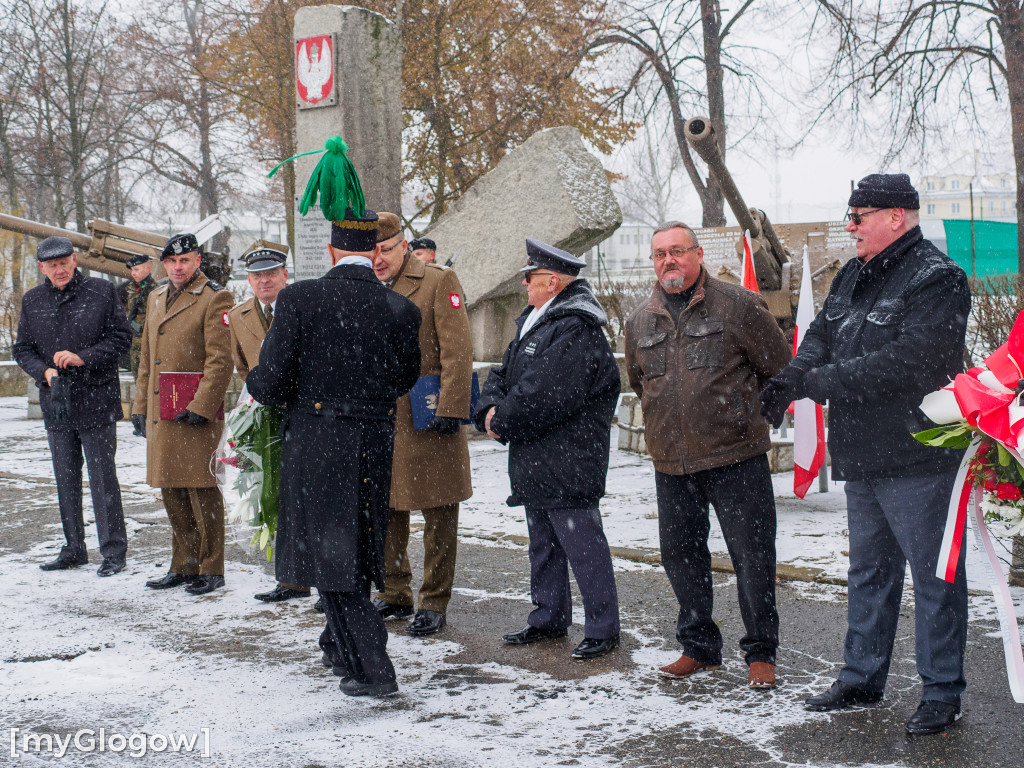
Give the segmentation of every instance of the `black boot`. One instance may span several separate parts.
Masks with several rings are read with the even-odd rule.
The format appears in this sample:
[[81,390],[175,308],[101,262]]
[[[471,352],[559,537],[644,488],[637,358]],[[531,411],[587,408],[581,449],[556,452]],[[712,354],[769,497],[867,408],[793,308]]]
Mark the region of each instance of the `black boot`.
[[910,735],[929,735],[941,733],[951,726],[960,716],[960,705],[934,700],[922,700],[915,714],[906,722],[906,732]]
[[88,563],[88,557],[86,552],[74,553],[63,550],[54,561],[39,565],[41,570],[48,571],[64,570],[74,568]]
[[878,703],[882,698],[882,692],[873,692],[858,688],[838,680],[833,683],[829,690],[805,700],[805,709],[810,711],[827,712],[846,708],[854,705],[873,704]]

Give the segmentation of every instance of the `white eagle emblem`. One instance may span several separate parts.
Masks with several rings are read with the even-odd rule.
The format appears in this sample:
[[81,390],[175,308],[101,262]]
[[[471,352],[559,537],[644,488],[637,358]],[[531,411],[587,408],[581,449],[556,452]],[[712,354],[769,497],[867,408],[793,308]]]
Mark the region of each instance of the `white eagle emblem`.
[[332,81],[333,58],[331,54],[329,39],[319,38],[321,42],[317,44],[316,39],[311,40],[308,49],[306,40],[301,42],[297,58],[297,74],[298,80],[306,91],[305,102],[314,103],[321,101],[325,96],[325,87]]

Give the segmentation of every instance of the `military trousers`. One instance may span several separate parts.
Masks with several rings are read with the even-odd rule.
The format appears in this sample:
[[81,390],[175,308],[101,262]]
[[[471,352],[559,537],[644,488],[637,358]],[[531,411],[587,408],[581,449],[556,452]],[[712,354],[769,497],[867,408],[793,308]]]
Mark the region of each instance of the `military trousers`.
[[592,639],[608,639],[619,635],[620,629],[617,593],[609,546],[603,530],[599,508],[589,509],[526,509],[529,537],[529,555],[531,570],[531,599],[536,607],[528,618],[529,625],[542,629],[563,629],[572,625],[572,604],[568,569],[570,564],[584,603],[585,637]]
[[386,650],[388,635],[381,617],[369,598],[369,586],[364,592],[341,592],[321,591],[325,610],[326,626],[321,635],[319,645],[333,666],[345,669],[348,676],[361,683],[380,684],[394,681],[397,675]]
[[66,541],[63,552],[70,555],[86,554],[85,532],[82,498],[82,480],[83,452],[87,468],[101,557],[123,562],[126,555],[127,539],[120,488],[116,473],[115,456],[117,439],[115,423],[88,430],[46,430],[53,463],[62,525]]
[[945,512],[955,481],[956,471],[917,477],[846,481],[850,546],[848,582],[848,629],[844,647],[845,665],[838,675],[842,682],[874,692],[883,692],[891,660],[908,560],[914,589],[916,667],[923,683],[922,699],[957,704],[966,685],[963,666],[967,635],[968,599],[964,552],[960,558],[952,584],[935,575],[944,530]]
[[172,555],[170,572],[185,575],[224,575],[225,513],[223,499],[219,487],[203,487],[198,488],[162,488],[161,492],[172,530]]
[[[418,609],[445,613],[450,599],[454,581],[457,549],[459,503],[422,510],[424,525],[424,568],[423,581],[418,594]],[[413,575],[408,555],[408,544],[410,532],[410,512],[391,509],[385,545],[386,574],[384,591],[377,596],[391,604],[406,606],[414,606],[411,584]]]
[[702,663],[716,665],[721,664],[723,639],[713,616],[713,584],[708,539],[710,531],[710,506],[714,507],[736,575],[739,605],[745,632],[739,643],[748,664],[755,662],[774,663],[778,644],[779,621],[775,595],[776,557],[776,506],[767,455],[761,455],[743,461],[686,475],[655,473],[659,520],[659,538],[663,565],[679,604],[676,636],[684,654]]

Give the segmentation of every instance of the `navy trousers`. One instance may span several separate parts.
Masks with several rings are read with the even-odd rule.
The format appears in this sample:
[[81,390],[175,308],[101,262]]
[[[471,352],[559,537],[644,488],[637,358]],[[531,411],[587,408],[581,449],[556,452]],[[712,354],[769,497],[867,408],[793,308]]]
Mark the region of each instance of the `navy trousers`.
[[527,619],[529,624],[540,629],[562,629],[572,625],[572,606],[568,568],[571,564],[583,600],[585,616],[585,638],[606,639],[617,636],[620,631],[617,593],[609,548],[598,509],[527,509],[526,511],[530,542],[529,553],[531,568],[531,599],[536,607]]
[[326,626],[320,638],[319,645],[333,665],[345,669],[348,676],[362,683],[381,684],[397,680],[395,670],[386,650],[388,635],[382,619],[370,600],[369,585],[364,592],[336,592],[320,591],[325,610]]
[[713,588],[710,553],[707,545],[710,528],[709,504],[714,506],[736,574],[739,604],[746,633],[739,643],[747,662],[775,663],[779,624],[775,598],[776,548],[776,512],[773,489],[767,457],[762,455],[741,462],[686,475],[670,475],[656,472],[660,546],[663,564],[680,607],[677,622],[676,636],[684,654],[705,664],[720,665],[722,657],[722,635],[713,618]]
[[872,692],[883,692],[889,668],[900,608],[907,561],[910,565],[915,597],[915,637],[917,669],[923,683],[922,699],[958,703],[965,684],[963,665],[967,634],[968,602],[964,552],[960,559],[953,584],[936,577],[936,567],[943,535],[945,513],[955,480],[955,471],[933,475],[846,482],[850,544],[850,564],[848,580],[848,629],[844,647],[845,665],[838,677],[843,682]]
[[66,541],[62,551],[69,555],[86,554],[82,497],[82,479],[83,451],[87,467],[101,557],[123,562],[126,555],[127,540],[120,489],[115,469],[116,424],[88,430],[46,430],[53,463],[62,525]]

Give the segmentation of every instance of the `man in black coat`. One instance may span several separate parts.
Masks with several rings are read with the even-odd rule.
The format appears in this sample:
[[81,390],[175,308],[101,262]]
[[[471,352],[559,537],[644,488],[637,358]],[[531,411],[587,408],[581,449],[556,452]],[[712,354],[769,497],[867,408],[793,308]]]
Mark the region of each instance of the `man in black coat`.
[[827,711],[881,700],[891,659],[907,562],[911,567],[915,597],[917,668],[923,682],[921,705],[906,726],[910,734],[939,733],[959,717],[967,623],[967,586],[963,558],[951,584],[935,576],[947,508],[962,452],[923,446],[911,434],[934,426],[918,408],[924,395],[941,387],[962,370],[962,354],[971,300],[965,272],[924,238],[918,225],[919,197],[906,174],[874,174],[862,179],[850,197],[847,229],[856,241],[857,257],[846,264],[833,281],[823,309],[808,328],[792,363],[766,385],[761,394],[763,414],[777,426],[789,402],[806,397],[829,405],[829,442],[834,478],[846,481],[850,544],[848,623],[844,667],[830,690],[806,700],[808,710]]
[[80,272],[70,239],[52,236],[40,242],[37,252],[37,263],[45,281],[24,294],[13,356],[20,367],[37,383],[56,478],[61,519],[66,542],[56,560],[39,566],[44,570],[63,570],[88,563],[82,505],[82,475],[83,451],[87,465],[102,562],[97,575],[108,577],[124,569],[127,543],[120,489],[115,470],[116,422],[123,417],[117,368],[118,359],[131,345],[131,331],[112,282],[85,276]]
[[620,629],[617,596],[609,548],[601,524],[599,501],[604,494],[609,455],[611,422],[620,390],[618,369],[603,328],[608,319],[586,281],[575,277],[586,263],[564,251],[528,238],[528,266],[523,270],[530,303],[516,322],[520,332],[506,350],[501,367],[490,371],[473,417],[477,428],[509,446],[510,506],[525,505],[530,538],[531,596],[536,607],[523,630],[503,636],[508,644],[523,644],[566,635],[573,616],[567,565],[572,566],[585,606],[585,638],[573,652],[573,658],[586,659],[602,656],[617,647]]
[[376,214],[367,210],[364,216],[333,223],[330,253],[334,267],[322,278],[297,282],[279,292],[275,319],[262,345],[258,363],[245,380],[250,394],[260,403],[286,407],[276,555],[276,578],[281,582],[316,586],[323,600],[328,625],[320,639],[325,661],[342,677],[341,690],[348,695],[384,696],[397,691],[395,671],[386,651],[387,631],[369,596],[371,583],[384,590],[384,550],[387,527],[396,399],[410,389],[420,374],[419,311],[409,300],[388,289],[374,275],[371,258],[376,250]]

